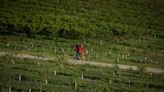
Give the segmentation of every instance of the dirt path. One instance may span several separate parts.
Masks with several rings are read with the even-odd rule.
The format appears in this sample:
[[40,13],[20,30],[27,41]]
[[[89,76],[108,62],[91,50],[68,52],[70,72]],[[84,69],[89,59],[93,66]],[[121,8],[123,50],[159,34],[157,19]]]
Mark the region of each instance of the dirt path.
[[[86,64],[95,66],[108,67],[112,68],[116,66],[116,64],[104,63],[89,61],[84,61],[80,60],[76,61],[78,60],[73,60],[69,59],[68,62],[74,64],[78,64],[85,65]],[[146,72],[157,73],[164,73],[164,69],[151,67],[144,67],[144,68]],[[127,69],[138,70],[140,69],[136,66],[130,65],[121,64],[117,64],[118,68],[121,69]]]
[[[103,63],[90,61],[79,60],[75,60],[69,59],[67,63],[74,64],[85,65],[89,64],[87,65],[97,66],[104,67],[108,67],[112,68],[116,66],[116,64],[107,63]],[[10,55],[20,58],[28,58],[32,59],[45,60],[54,60],[54,58],[43,57],[35,56],[27,54],[15,54],[7,52],[1,52],[0,50],[0,56],[9,55]],[[164,73],[164,69],[151,67],[144,67],[144,68],[146,72],[157,73]],[[131,65],[117,64],[118,68],[121,69],[127,69],[138,70],[140,69],[136,66]]]

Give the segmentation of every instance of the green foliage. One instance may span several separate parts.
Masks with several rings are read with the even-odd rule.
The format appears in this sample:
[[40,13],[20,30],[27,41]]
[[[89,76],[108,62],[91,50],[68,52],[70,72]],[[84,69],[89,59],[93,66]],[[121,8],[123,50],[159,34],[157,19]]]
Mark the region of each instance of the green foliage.
[[[8,92],[8,91],[10,87],[12,91],[27,91],[31,88],[32,91],[34,91],[38,92],[42,90],[42,92],[70,92],[74,91],[81,92],[88,92],[95,91],[93,92],[112,91],[126,91],[124,92],[131,91],[135,92],[142,91],[146,92],[148,91],[152,92],[156,91],[161,92],[163,91],[163,79],[164,81],[163,75],[153,74],[151,75],[142,71],[134,71],[130,70],[124,71],[117,69],[96,67],[87,65],[72,65],[65,62],[60,61],[61,56],[57,56],[55,57],[59,59],[55,61],[46,61],[30,59],[24,59],[16,58],[9,56],[5,56],[0,58],[0,82],[0,90],[4,92]],[[39,61],[40,65],[38,68],[37,62]],[[12,62],[14,59],[15,63],[13,64]],[[56,75],[54,75],[54,71],[56,71]],[[21,76],[21,80],[19,80],[19,76]],[[47,85],[45,81],[45,80],[47,80]],[[83,75],[83,78],[80,76]]]
[[[163,75],[152,75],[146,74],[142,71],[124,71],[118,70],[118,68],[112,69],[93,67],[87,65],[85,66],[75,66],[64,63],[66,60],[73,57],[74,52],[73,47],[76,43],[83,43],[85,48],[89,53],[84,55],[86,60],[101,62],[123,64],[140,65],[141,70],[142,70],[142,66],[147,66],[164,67],[164,56],[163,51],[164,47],[164,16],[163,0],[138,0],[134,1],[130,0],[0,0],[0,51],[8,51],[22,53],[28,53],[40,56],[49,56],[55,58],[57,61],[41,61],[25,59],[23,61],[17,58],[9,57],[0,58],[0,91],[7,92],[10,86],[13,91],[29,91],[29,88],[32,88],[32,91],[39,91],[43,88],[43,92],[61,92],[65,91],[90,92],[95,92],[126,91],[157,92],[163,91]],[[22,76],[22,82],[17,80],[20,73]],[[55,69],[57,72],[57,76],[53,75]],[[45,84],[45,77],[48,81],[48,85]],[[13,65],[11,60],[15,60],[15,65]],[[40,67],[37,66],[37,62],[40,62]],[[83,74],[84,80],[80,79]],[[149,58],[145,61],[145,56]],[[129,53],[130,55],[125,58]],[[115,62],[119,58],[119,61]],[[131,83],[128,83],[130,79]]]
[[[25,0],[7,0],[3,1],[0,1],[1,3],[0,11],[1,11],[0,17],[0,32],[5,33],[12,34],[23,33],[30,37],[34,37],[37,35],[41,35],[51,39],[55,38],[56,36],[69,39],[79,39],[83,38],[88,39],[93,39],[91,38],[98,39],[109,40],[112,38],[125,38],[130,37],[128,38],[138,37],[142,38],[143,37],[151,37],[155,35],[159,37],[163,38],[164,34],[162,31],[164,22],[163,19],[163,11],[162,2],[164,1],[159,0],[153,1],[155,0],[141,0],[133,1],[129,0],[125,1],[115,0],[96,0],[92,1],[80,0],[66,0],[62,1],[58,0],[45,0],[47,1],[41,0],[37,1],[29,0],[23,1]],[[62,34],[58,34],[61,30],[65,30]],[[1,30],[5,30],[6,32],[2,31]]]

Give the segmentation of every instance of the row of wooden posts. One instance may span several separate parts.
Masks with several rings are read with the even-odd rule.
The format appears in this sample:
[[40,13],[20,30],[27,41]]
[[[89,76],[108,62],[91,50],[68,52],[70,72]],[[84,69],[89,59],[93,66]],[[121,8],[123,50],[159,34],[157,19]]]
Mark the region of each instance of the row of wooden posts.
[[[21,81],[22,76],[20,75],[22,74],[19,74],[18,79],[18,81]],[[58,75],[57,74],[57,71],[55,69],[54,71],[54,76]],[[83,80],[85,78],[84,75],[81,75],[81,79]],[[45,84],[48,84],[48,80],[46,78],[45,80]],[[37,64],[38,68],[40,66],[40,62],[38,62]],[[128,82],[129,86],[131,83],[130,79]],[[76,82],[74,85],[75,89],[77,86]],[[13,59],[12,61],[13,65],[15,62]],[[11,86],[9,89],[9,92],[11,92]],[[29,92],[31,92],[32,89],[30,87]],[[113,72],[113,76],[115,76],[115,72]],[[111,84],[112,82],[110,79],[109,83]],[[152,76],[152,73],[149,74]]]
[[[48,84],[48,80],[46,78],[45,80],[45,84],[47,85]],[[77,88],[77,84],[75,82],[74,84],[74,88],[76,89]],[[21,75],[19,73],[19,75],[18,78],[19,76],[18,80],[21,81]],[[10,86],[9,88],[9,92],[12,92],[12,90]],[[81,77],[82,81],[84,78],[84,76],[82,74]],[[131,81],[129,79],[128,82],[129,86],[131,83]],[[29,88],[29,92],[32,92],[32,90],[33,89]],[[54,76],[56,76],[56,71],[54,71]],[[110,85],[112,82],[112,80],[109,80]],[[40,92],[42,92],[42,88],[40,88]],[[115,75],[115,74],[114,73],[114,75]]]

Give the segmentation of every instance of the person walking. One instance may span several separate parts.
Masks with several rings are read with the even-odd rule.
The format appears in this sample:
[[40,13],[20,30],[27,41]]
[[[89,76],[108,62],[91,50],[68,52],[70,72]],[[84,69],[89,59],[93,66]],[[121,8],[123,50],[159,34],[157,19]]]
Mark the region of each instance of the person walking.
[[84,46],[82,45],[81,44],[79,50],[80,56],[83,60],[84,56]]
[[83,45],[77,44],[76,44],[74,48],[75,52],[76,52],[75,57],[75,59],[80,60],[80,58],[84,58],[83,54],[84,56],[84,49]]
[[79,60],[80,58],[80,51],[79,53],[80,48],[80,44],[76,44],[74,48],[75,52],[76,52],[75,55],[75,59]]

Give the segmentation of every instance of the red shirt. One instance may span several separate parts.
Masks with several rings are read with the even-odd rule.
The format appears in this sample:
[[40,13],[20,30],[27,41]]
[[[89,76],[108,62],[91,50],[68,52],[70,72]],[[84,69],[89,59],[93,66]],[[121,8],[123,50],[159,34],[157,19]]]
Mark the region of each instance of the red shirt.
[[82,54],[83,54],[84,50],[84,48],[83,47],[79,47],[79,53]]

